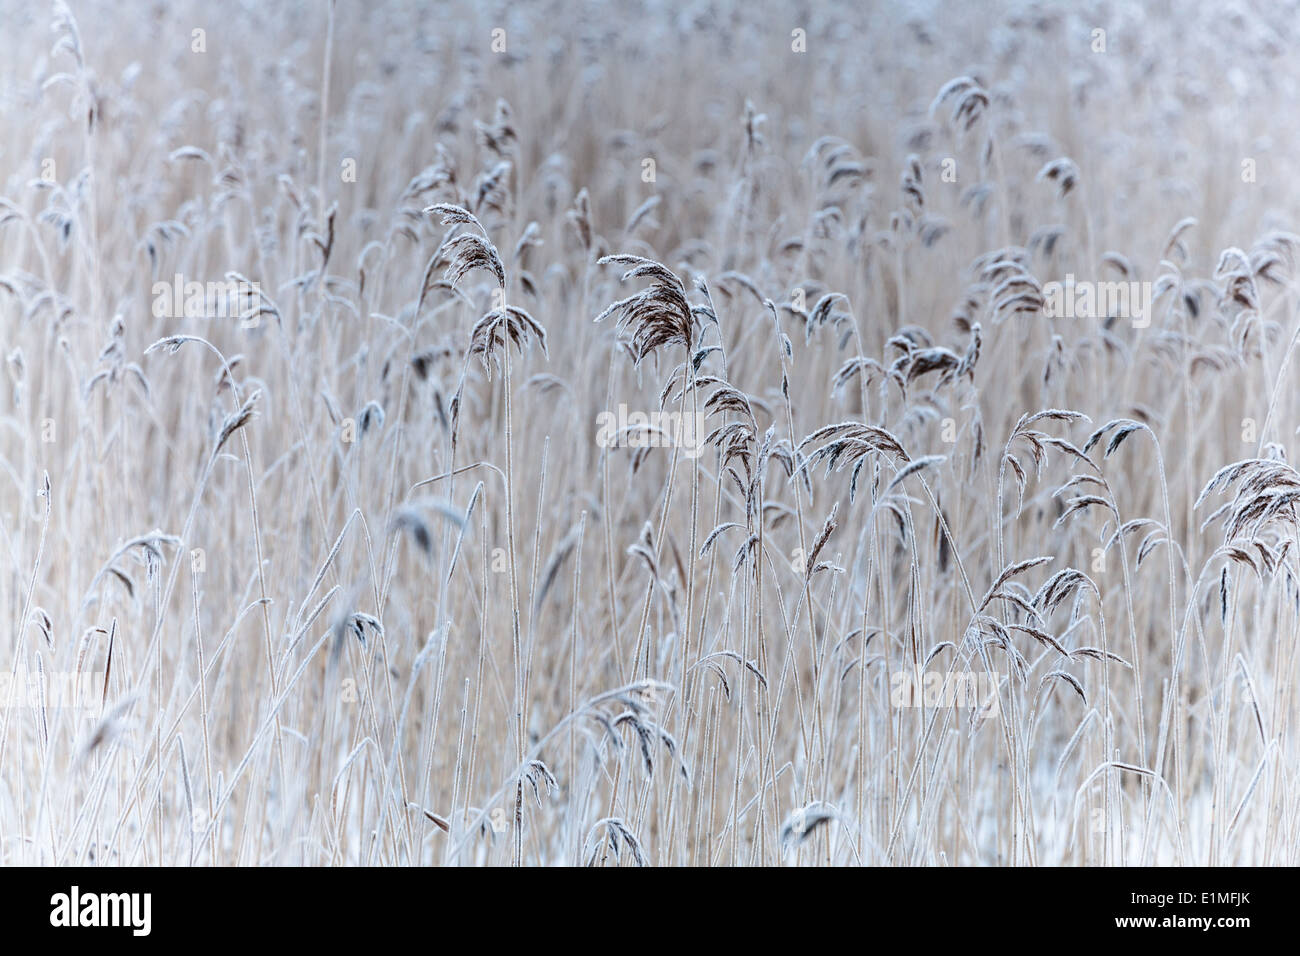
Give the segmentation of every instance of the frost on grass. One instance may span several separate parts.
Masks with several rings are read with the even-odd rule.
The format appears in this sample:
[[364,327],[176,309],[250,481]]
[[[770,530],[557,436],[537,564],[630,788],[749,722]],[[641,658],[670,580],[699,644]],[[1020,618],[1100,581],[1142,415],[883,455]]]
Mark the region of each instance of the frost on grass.
[[[1294,20],[1264,4],[1225,32],[1215,3],[1180,3],[1176,20],[1106,3],[966,4],[812,4],[795,48],[776,0],[675,5],[673,17],[630,1],[512,6],[508,53],[481,3],[263,4],[213,22],[193,0],[143,10],[0,0],[0,523],[8,629],[0,651],[0,864],[392,865],[1295,864],[1300,538],[1295,281],[1300,249],[1286,164],[1300,133],[1279,119],[1297,76]],[[1088,39],[1100,27],[1140,48],[1097,52]]]

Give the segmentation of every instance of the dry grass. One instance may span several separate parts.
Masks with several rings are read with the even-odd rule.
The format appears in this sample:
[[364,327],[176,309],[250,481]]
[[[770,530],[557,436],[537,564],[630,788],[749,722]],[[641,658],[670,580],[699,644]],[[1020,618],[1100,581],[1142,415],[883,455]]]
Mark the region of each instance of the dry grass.
[[[827,4],[730,3],[342,4],[37,4],[0,0],[0,321],[7,384],[0,396],[0,665],[26,692],[0,710],[0,864],[415,864],[1297,864],[1300,475],[1292,468],[1297,432],[1297,194],[1285,166],[1300,144],[1287,112],[1297,93],[1295,4]],[[1152,296],[1147,315],[1052,298],[1066,283],[1135,282]],[[974,696],[926,700],[922,673],[966,680]],[[184,282],[226,283],[198,315],[184,315]],[[92,691],[61,707],[55,682],[72,674]]]

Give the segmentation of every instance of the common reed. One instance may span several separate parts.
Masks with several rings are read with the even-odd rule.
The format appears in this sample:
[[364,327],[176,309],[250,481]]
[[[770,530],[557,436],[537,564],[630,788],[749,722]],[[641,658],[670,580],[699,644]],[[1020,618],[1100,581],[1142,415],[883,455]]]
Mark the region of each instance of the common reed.
[[0,3],[0,554],[0,603],[10,619],[0,649],[0,863],[139,865],[903,865],[1296,864],[1299,842],[1300,475],[1295,468],[1300,203],[1286,168],[1298,135],[1278,115],[1298,90],[1295,4],[909,3],[644,2],[234,4],[216,17],[208,4]]

